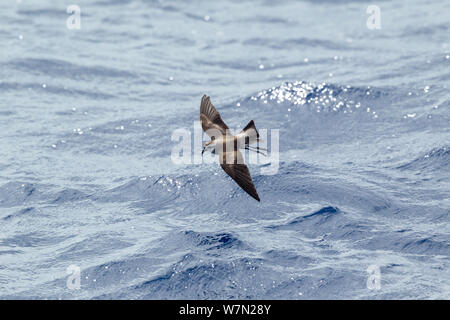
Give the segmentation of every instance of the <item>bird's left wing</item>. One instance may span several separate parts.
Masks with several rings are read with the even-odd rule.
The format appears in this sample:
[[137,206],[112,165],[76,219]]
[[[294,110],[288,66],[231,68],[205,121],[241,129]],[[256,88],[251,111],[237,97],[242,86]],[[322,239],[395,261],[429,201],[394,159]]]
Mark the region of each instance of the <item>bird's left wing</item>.
[[[231,151],[229,152],[224,152],[222,155],[221,167],[241,188],[258,201],[260,201],[260,199],[253,182],[247,165],[243,161],[242,154],[238,151]],[[230,161],[230,158],[234,160]],[[226,160],[228,157],[228,161]]]

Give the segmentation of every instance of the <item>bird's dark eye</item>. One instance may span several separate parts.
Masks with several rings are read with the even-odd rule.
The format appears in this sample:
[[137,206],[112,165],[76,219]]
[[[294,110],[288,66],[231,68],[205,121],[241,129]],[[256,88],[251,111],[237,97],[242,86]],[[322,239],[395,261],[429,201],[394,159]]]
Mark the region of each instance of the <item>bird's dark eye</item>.
[[212,135],[211,140],[214,141],[215,139],[214,135],[213,137]]

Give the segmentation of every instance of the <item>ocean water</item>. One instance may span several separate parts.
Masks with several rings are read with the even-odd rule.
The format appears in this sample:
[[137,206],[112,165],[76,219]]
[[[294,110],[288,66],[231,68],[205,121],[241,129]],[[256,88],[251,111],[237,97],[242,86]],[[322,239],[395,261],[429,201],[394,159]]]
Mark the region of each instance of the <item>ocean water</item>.
[[[75,0],[81,11],[81,29],[67,29],[67,2],[44,0],[0,1],[0,276],[0,299],[450,299],[450,2],[446,1],[269,1],[213,1]],[[175,164],[171,159],[174,129],[184,128],[193,132],[202,94],[208,94],[230,128],[240,128],[253,118],[258,129],[279,129],[279,169],[274,175],[262,174],[263,164],[249,164],[261,204],[247,195],[215,164]],[[381,29],[368,29],[368,5],[379,6]],[[70,270],[79,270],[80,289],[71,286],[78,275]]]

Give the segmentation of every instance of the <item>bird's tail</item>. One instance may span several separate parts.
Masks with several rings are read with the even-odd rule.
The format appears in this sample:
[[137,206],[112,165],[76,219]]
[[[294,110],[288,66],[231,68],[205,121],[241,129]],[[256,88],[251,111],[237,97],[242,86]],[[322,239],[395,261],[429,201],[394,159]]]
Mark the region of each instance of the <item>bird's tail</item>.
[[[243,137],[245,142],[244,146],[246,147],[244,148],[265,155],[262,151],[261,153],[260,150],[265,151],[267,151],[267,149],[261,148],[259,146],[259,142],[263,142],[259,138],[259,134],[257,130],[253,120],[251,120],[244,128],[239,134],[239,136]],[[254,143],[258,144],[255,146],[251,146],[249,145]]]
[[259,134],[257,130],[253,120],[251,120],[244,128],[239,134],[239,136],[244,136],[245,138],[245,144],[247,145],[256,142],[259,138]]

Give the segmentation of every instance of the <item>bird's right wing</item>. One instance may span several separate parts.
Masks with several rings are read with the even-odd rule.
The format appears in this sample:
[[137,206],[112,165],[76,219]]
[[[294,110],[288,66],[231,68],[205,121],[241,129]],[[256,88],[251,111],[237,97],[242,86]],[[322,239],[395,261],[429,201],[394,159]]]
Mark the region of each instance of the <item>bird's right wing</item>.
[[[233,151],[229,152],[224,152],[222,156],[221,166],[226,173],[245,191],[251,196],[258,201],[260,201],[260,199],[252,180],[249,170],[247,166],[243,161],[242,154],[238,151]],[[230,157],[233,161],[229,161]],[[228,161],[226,160],[228,156]],[[233,153],[233,155],[230,154]]]
[[222,135],[226,135],[229,129],[222,119],[219,113],[213,105],[210,100],[209,96],[204,95],[201,100],[200,113],[200,118],[202,125],[203,130],[211,136],[211,131],[216,130]]

